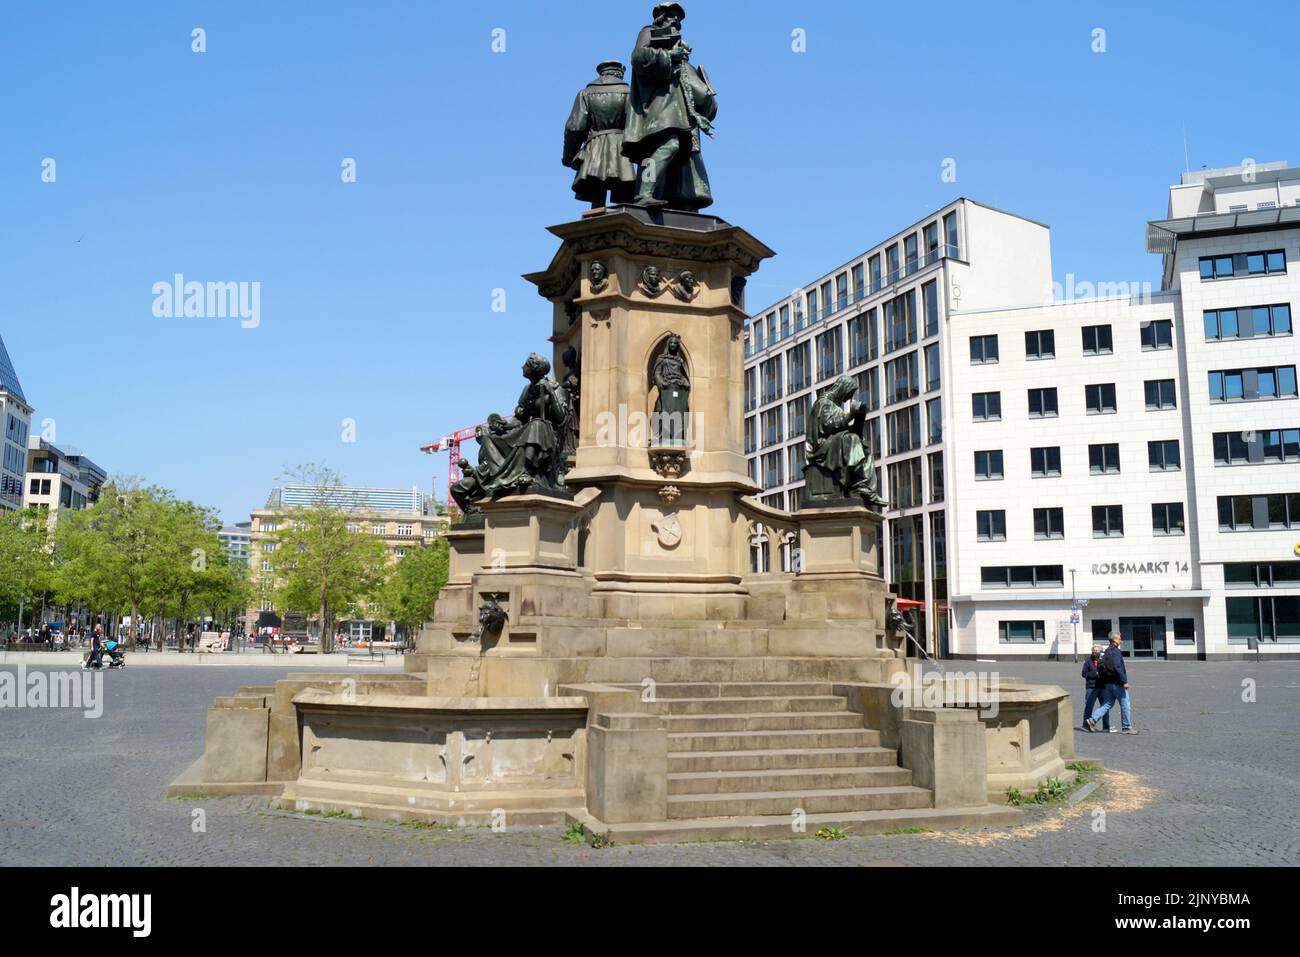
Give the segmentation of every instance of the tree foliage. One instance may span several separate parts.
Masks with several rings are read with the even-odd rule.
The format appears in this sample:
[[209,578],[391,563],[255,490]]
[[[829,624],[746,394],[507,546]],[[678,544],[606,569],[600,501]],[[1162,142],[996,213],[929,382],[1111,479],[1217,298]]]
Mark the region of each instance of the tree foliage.
[[268,557],[276,580],[274,604],[278,611],[315,611],[320,625],[320,652],[332,652],[335,622],[347,614],[361,617],[367,602],[376,596],[386,574],[387,550],[383,540],[364,533],[359,525],[363,512],[360,502],[349,500],[341,477],[327,466],[305,465],[294,471],[289,478],[314,490],[309,503],[282,508],[276,515],[276,533],[269,539],[275,546]]
[[440,537],[427,545],[407,550],[405,557],[393,567],[379,594],[379,603],[386,617],[412,634],[433,617],[434,607],[438,594],[447,581],[449,564],[449,547],[446,539]]

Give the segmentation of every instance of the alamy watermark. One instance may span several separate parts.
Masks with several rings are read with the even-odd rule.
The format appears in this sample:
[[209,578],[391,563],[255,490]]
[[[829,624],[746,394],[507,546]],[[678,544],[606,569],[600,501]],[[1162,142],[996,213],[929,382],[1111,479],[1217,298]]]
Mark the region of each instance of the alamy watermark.
[[99,671],[52,671],[36,670],[29,672],[24,664],[17,664],[16,671],[0,670],[0,709],[33,708],[48,708],[82,710],[84,718],[99,718],[103,713],[103,673]]
[[182,273],[175,273],[171,282],[163,281],[155,282],[152,287],[154,298],[152,309],[153,315],[158,318],[239,318],[241,329],[257,328],[260,324],[260,281],[187,281]]
[[1153,300],[1154,290],[1150,281],[1096,281],[1075,279],[1075,273],[1066,273],[1064,282],[1053,281],[1047,289],[1045,299],[1046,304],[1092,299],[1127,298],[1131,304],[1148,304]]
[[891,704],[896,708],[977,708],[981,717],[995,718],[999,711],[1000,676],[998,672],[924,672],[919,664],[913,664],[910,671],[897,672],[889,681],[895,687],[891,694]]

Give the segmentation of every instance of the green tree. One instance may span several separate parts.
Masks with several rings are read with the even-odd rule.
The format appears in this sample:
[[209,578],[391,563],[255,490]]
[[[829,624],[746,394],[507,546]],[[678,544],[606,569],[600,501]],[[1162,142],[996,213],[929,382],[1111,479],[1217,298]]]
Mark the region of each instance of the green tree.
[[166,538],[165,509],[171,493],[132,477],[114,477],[101,491],[98,501],[89,508],[61,513],[55,532],[55,547],[59,560],[54,589],[64,601],[80,601],[93,608],[118,612],[129,610],[133,622],[138,622],[142,606],[155,592],[157,551]]
[[178,624],[178,636],[195,605],[204,603],[223,577],[221,569],[224,553],[216,533],[221,524],[213,511],[188,501],[179,501],[167,493],[159,499],[156,515],[157,526],[147,570],[150,596],[158,603],[160,612],[169,605],[175,610]]
[[448,577],[449,559],[449,546],[446,539],[440,537],[425,546],[408,549],[405,556],[391,568],[378,597],[378,602],[386,617],[413,634],[426,622],[432,619],[436,600]]
[[275,604],[278,610],[317,611],[322,654],[334,649],[334,627],[338,616],[375,597],[385,576],[388,549],[381,540],[361,533],[359,523],[363,513],[359,502],[349,497],[340,476],[326,466],[304,465],[295,470],[288,478],[314,490],[309,504],[284,508],[276,516],[277,531],[270,539],[276,546],[268,557],[277,581]]
[[21,628],[24,609],[30,609],[52,588],[54,572],[53,544],[48,513],[35,508],[0,512],[0,578],[0,606],[4,617],[16,619]]

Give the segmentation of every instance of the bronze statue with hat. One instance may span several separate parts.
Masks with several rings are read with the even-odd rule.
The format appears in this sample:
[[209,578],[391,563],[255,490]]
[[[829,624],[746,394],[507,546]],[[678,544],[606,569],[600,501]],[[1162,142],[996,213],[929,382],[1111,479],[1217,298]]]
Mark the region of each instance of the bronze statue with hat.
[[597,208],[605,206],[607,193],[613,203],[627,203],[633,196],[636,178],[631,162],[623,153],[624,131],[628,115],[630,87],[624,80],[624,66],[620,61],[608,60],[597,65],[597,77],[577,94],[564,134],[563,164],[576,170],[572,186],[575,196]]
[[697,210],[711,205],[713,200],[700,149],[701,134],[712,135],[712,124],[717,112],[716,94],[703,68],[690,62],[691,48],[683,41],[680,28],[686,14],[679,3],[659,3],[652,10],[653,23],[640,30],[631,57],[630,110],[623,142],[623,154],[639,164],[636,196],[633,202],[642,206]]

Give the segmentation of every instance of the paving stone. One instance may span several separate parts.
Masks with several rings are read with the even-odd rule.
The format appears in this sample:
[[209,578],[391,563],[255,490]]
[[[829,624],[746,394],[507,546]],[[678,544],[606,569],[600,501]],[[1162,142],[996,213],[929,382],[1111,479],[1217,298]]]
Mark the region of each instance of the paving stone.
[[[1076,733],[1077,751],[1123,774],[1104,778],[1102,787],[1074,808],[1032,808],[1025,826],[1013,829],[846,838],[628,846],[601,849],[563,844],[561,828],[428,830],[269,811],[263,798],[163,799],[162,788],[201,754],[206,711],[214,696],[281,676],[267,669],[214,666],[197,669],[131,669],[104,675],[104,716],[88,721],[78,710],[0,709],[0,862],[7,866],[86,865],[676,865],[1296,865],[1300,853],[1300,662],[1135,662],[1130,663],[1136,736]],[[1047,662],[1008,665],[1005,673],[1079,692],[1078,665]],[[1243,679],[1257,681],[1257,703],[1242,702]],[[1092,831],[1093,811],[1106,809],[1106,831]],[[195,810],[204,811],[205,832],[193,830]]]

